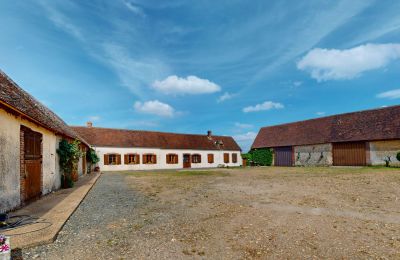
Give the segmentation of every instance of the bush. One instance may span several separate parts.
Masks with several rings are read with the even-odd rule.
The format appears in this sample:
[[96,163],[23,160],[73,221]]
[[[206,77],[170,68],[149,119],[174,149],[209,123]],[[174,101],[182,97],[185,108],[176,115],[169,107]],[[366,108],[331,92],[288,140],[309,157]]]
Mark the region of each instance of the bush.
[[96,153],[94,149],[90,148],[91,149],[87,152],[86,157],[88,162],[92,164],[94,164],[98,163],[100,159],[99,158]]
[[270,166],[272,165],[273,157],[273,153],[271,149],[267,148],[263,148],[261,149],[255,149],[249,152],[251,154],[252,160],[254,163],[262,166]]
[[252,161],[252,157],[251,153],[244,153],[246,154],[242,154],[242,158],[246,160],[246,166],[250,166]]
[[400,152],[398,152],[396,156],[396,158],[399,162],[400,160]]
[[68,188],[73,187],[72,174],[77,171],[78,166],[79,158],[83,156],[83,154],[80,150],[80,141],[76,140],[72,142],[68,142],[68,141],[64,139],[59,142],[59,147],[57,150],[59,157],[59,164],[62,171],[61,181],[64,188]]

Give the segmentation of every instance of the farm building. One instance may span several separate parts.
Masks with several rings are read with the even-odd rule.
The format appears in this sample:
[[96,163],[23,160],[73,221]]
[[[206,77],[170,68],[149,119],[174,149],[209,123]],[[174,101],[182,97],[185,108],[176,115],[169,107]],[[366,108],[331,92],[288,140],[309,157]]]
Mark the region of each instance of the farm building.
[[[59,142],[63,138],[69,140],[80,139],[80,137],[55,114],[22,89],[0,70],[0,212],[8,211],[17,207],[32,199],[36,198],[60,188],[61,182],[61,175],[58,160],[57,150]],[[82,159],[78,167],[79,175],[84,173],[86,159]],[[84,152],[88,146],[83,144],[81,148]]]
[[114,129],[93,127],[89,121],[86,127],[73,127],[96,151],[100,159],[99,166],[101,170],[108,171],[139,170],[162,169],[197,168],[207,168],[223,166],[239,166],[242,164],[241,149],[232,137],[222,136],[213,136],[210,130],[206,135],[182,134],[148,131]]
[[297,122],[261,128],[252,146],[252,149],[267,148],[272,148],[274,152],[274,165],[279,166],[297,166],[318,165],[353,166],[376,165],[384,165],[386,160],[390,160],[390,165],[399,165],[400,163],[396,158],[396,154],[400,151],[400,106],[382,108],[336,115],[320,118]]

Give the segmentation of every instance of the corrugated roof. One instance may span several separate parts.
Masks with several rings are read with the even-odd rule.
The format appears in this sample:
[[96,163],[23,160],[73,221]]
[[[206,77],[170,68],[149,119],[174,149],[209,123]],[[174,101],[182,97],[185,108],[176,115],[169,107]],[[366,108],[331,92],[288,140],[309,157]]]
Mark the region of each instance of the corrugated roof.
[[400,106],[391,106],[393,107],[382,108],[349,113],[302,121],[280,125],[261,128],[251,148],[276,147],[282,146],[305,145],[337,142],[356,141],[381,140],[396,139],[400,139]]
[[58,134],[62,134],[71,138],[78,139],[85,143],[87,142],[82,138],[72,129],[59,117],[53,112],[20,87],[13,81],[2,71],[0,69],[0,101],[3,102],[9,106],[15,111],[26,116],[31,120],[33,119],[35,122],[52,131]]
[[[206,135],[183,134],[147,131],[130,130],[90,127],[71,127],[87,140],[90,145],[101,147],[137,147],[150,148],[173,149],[184,149],[207,150],[231,150],[240,151],[241,149],[232,137],[226,136],[213,136],[210,138]],[[222,141],[223,144],[220,148],[216,143],[216,141]]]

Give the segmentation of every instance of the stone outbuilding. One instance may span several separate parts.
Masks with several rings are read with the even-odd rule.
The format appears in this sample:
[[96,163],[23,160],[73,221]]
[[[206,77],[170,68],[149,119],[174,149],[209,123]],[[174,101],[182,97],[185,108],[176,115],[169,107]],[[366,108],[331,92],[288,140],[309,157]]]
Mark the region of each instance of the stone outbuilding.
[[252,149],[268,148],[272,148],[274,152],[274,165],[279,166],[327,166],[331,165],[340,166],[355,166],[378,165],[385,165],[385,161],[389,160],[390,165],[400,165],[400,163],[396,158],[397,153],[400,152],[400,106],[392,106],[383,108],[336,115],[291,123],[261,128],[252,146]]
[[[89,146],[61,119],[54,113],[21,88],[4,73],[0,70],[0,212],[8,211],[16,208],[31,200],[51,192],[60,188],[61,182],[61,174],[59,166],[58,156],[56,151],[61,139],[73,140],[78,139],[83,142],[82,149],[84,152]],[[80,175],[85,173],[85,165],[86,159],[81,159],[78,169]]]

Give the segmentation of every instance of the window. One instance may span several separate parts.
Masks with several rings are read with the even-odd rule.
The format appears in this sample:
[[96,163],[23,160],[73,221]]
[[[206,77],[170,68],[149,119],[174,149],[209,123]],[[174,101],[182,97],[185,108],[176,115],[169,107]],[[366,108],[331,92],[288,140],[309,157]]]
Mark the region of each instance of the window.
[[229,153],[224,153],[224,163],[229,163]]
[[235,154],[234,152],[232,155],[232,161],[233,163],[237,163],[237,158],[238,160],[237,156],[236,152]]
[[177,164],[178,162],[178,155],[176,154],[167,154],[166,157],[166,163],[169,164]]
[[208,154],[208,163],[211,163],[209,164],[214,163],[214,154]]
[[104,157],[104,165],[117,165],[121,164],[121,155],[119,154],[105,154]]
[[201,155],[199,154],[193,154],[192,157],[192,163],[201,163]]
[[155,154],[143,154],[143,164],[156,164],[157,162],[157,158]]
[[124,163],[127,164],[139,164],[140,162],[140,158],[139,154],[125,154],[124,157]]

